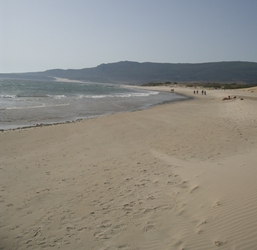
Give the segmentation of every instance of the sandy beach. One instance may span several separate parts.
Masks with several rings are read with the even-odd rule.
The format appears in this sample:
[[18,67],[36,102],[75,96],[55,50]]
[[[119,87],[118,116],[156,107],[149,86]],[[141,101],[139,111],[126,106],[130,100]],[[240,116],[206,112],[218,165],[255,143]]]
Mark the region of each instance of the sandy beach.
[[[205,249],[256,249],[257,243],[257,90],[207,90],[207,95],[193,94],[193,89],[174,87],[174,92],[195,97],[191,100],[155,106],[147,110],[116,114],[89,120],[72,123],[1,132],[0,141],[0,249],[68,249],[112,250],[117,249],[137,250]],[[169,87],[158,87],[159,90],[170,91]],[[221,100],[231,95],[231,100]]]

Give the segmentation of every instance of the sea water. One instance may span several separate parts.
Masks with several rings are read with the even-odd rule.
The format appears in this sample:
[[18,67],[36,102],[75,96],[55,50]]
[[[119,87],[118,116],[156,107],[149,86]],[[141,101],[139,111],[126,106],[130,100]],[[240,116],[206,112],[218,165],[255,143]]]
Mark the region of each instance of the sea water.
[[53,124],[90,118],[113,113],[133,111],[147,108],[150,106],[166,102],[181,100],[187,98],[173,93],[128,88],[115,84],[93,83],[76,82],[38,81],[17,80],[5,79],[0,79],[0,130],[14,129],[22,127],[26,127],[37,126],[43,124]]

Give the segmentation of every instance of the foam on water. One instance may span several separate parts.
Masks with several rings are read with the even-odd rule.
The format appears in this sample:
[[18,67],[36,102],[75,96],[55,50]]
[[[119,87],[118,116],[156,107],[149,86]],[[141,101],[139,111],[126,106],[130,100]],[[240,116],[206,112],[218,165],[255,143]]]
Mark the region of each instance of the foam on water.
[[34,126],[39,123],[56,123],[76,120],[77,119],[93,117],[111,113],[132,111],[146,108],[150,106],[165,102],[185,99],[185,97],[172,93],[125,88],[117,85],[92,83],[94,84],[85,83],[57,82],[6,80],[0,79],[0,129],[16,128],[26,126]]

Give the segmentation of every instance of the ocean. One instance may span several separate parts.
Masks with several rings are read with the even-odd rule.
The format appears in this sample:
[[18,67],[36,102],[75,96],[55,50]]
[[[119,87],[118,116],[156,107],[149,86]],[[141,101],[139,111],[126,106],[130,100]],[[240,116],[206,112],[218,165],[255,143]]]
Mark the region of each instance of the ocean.
[[113,113],[134,111],[147,108],[153,105],[186,99],[186,97],[173,93],[127,88],[121,85],[112,84],[56,81],[32,81],[22,80],[0,79],[0,130],[16,129],[18,128],[38,126],[44,124],[54,124],[75,121],[79,119],[86,119]]

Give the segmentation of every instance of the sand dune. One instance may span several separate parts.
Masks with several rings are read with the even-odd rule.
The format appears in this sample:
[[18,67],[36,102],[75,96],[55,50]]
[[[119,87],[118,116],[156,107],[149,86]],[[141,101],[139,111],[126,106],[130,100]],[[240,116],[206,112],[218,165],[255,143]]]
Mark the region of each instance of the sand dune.
[[[257,241],[257,170],[256,166],[257,144],[257,104],[254,92],[209,90],[206,95],[194,95],[191,88],[175,88],[175,92],[198,97],[193,100],[156,106],[148,110],[117,114],[74,123],[4,132],[0,134],[0,184],[0,249],[155,249],[231,249],[256,249]],[[230,100],[221,101],[227,95],[238,97]]]

